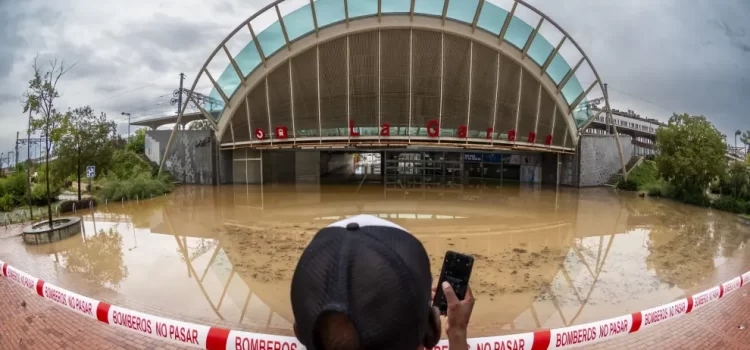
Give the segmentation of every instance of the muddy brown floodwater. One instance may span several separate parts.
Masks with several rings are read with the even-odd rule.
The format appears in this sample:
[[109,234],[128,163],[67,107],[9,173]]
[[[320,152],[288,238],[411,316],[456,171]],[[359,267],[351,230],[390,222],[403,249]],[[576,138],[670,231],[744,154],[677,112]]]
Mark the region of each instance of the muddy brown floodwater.
[[745,246],[750,230],[729,214],[657,199],[646,199],[605,189],[552,189],[516,184],[500,186],[466,187],[461,190],[386,190],[381,187],[280,185],[204,187],[179,187],[173,194],[144,201],[112,204],[76,214],[83,217],[85,233],[58,243],[28,247],[8,230],[0,234],[0,258],[30,273],[74,291],[126,307],[188,321],[213,324],[251,331],[291,335],[292,316],[289,299],[290,279],[301,252],[319,228],[351,215],[372,214],[401,224],[422,241],[430,256],[435,279],[447,249],[471,254],[476,258],[471,283],[477,302],[471,322],[471,336],[487,336],[583,323],[633,312],[669,302],[734,269],[747,266]]

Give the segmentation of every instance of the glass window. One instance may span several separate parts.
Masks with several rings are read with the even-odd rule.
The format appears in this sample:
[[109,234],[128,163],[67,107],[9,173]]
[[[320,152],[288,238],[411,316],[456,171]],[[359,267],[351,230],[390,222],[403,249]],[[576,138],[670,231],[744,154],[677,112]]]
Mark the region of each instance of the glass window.
[[239,53],[234,59],[242,72],[246,77],[261,63],[261,59],[254,42],[250,41]]
[[505,40],[520,49],[523,49],[533,29],[532,27],[519,18],[514,16],[511,20],[505,35]]
[[[444,0],[415,0],[415,13],[431,15],[438,16],[442,16],[442,13],[445,2]],[[464,1],[460,0],[458,1]]]
[[256,34],[259,44],[260,42],[261,49],[266,57],[270,56],[286,44],[281,25],[277,20],[261,32]]
[[318,25],[319,29],[320,28],[345,20],[345,13],[343,0],[318,0],[314,2]]
[[542,66],[545,62],[554,49],[552,45],[544,38],[542,36],[539,32],[534,39],[529,49],[528,54],[538,65]]
[[209,97],[204,104],[203,107],[206,111],[212,115],[213,115],[217,120],[224,108],[224,102],[217,90],[214,87],[209,94]]
[[348,0],[347,4],[348,8],[348,12],[349,18],[353,18],[377,14],[378,5],[377,0]]
[[[218,78],[217,83],[226,96],[230,98],[240,84],[240,77],[236,73],[233,66],[230,64]],[[222,98],[218,94],[217,92],[217,98]]]
[[555,83],[559,85],[560,83],[568,73],[571,69],[567,62],[563,58],[558,51],[554,57],[546,71],[548,75]]
[[476,12],[478,6],[479,0],[463,0],[455,1],[456,0],[448,2],[447,17],[459,21],[466,23],[473,23]]
[[308,4],[284,16],[283,19],[290,42],[310,32],[314,31],[314,24],[312,16],[312,11],[310,5]]
[[406,0],[381,0],[381,11],[384,13],[406,13],[410,12],[410,1]]
[[477,25],[480,28],[488,31],[498,36],[506,19],[508,14],[508,12],[501,8],[489,2],[485,2],[482,8],[479,19]]
[[580,83],[577,78],[573,75],[562,89],[562,93],[564,97],[568,104],[572,103],[583,93],[583,89]]

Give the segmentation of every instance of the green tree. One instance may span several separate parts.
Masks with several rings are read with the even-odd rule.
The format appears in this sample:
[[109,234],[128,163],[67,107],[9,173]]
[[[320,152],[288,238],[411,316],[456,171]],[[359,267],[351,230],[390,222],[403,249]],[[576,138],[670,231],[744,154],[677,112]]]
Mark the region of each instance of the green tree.
[[115,122],[107,120],[106,114],[102,113],[97,117],[91,107],[86,106],[72,110],[65,114],[61,127],[62,132],[58,133],[53,140],[56,144],[55,151],[57,158],[56,163],[53,169],[60,172],[63,178],[70,174],[76,174],[78,189],[78,200],[81,200],[81,178],[86,166],[91,165],[96,166],[100,171],[107,166],[113,151],[113,144],[111,139],[116,126]]
[[48,214],[48,224],[52,228],[52,214],[50,193],[49,170],[49,157],[52,144],[52,140],[59,136],[57,134],[61,133],[60,126],[62,124],[63,116],[54,106],[55,99],[60,96],[57,85],[61,77],[70,70],[73,66],[66,68],[64,62],[59,62],[55,59],[49,63],[49,67],[44,71],[38,66],[38,56],[33,63],[34,76],[29,82],[28,90],[24,97],[24,113],[29,112],[35,115],[31,120],[31,129],[36,132],[41,132],[44,139],[45,162],[46,168],[44,173],[46,185],[47,208]]
[[748,155],[748,161],[750,164],[750,130],[746,130],[748,131],[744,131],[740,137],[740,141],[745,145],[746,155]]
[[133,152],[137,154],[145,154],[145,130],[146,129],[142,128],[135,131],[135,135],[129,137],[129,141],[126,147],[126,149]]
[[732,192],[732,197],[739,198],[746,197],[748,193],[748,166],[743,162],[736,161],[732,163],[729,169],[727,176],[728,187],[730,187]]
[[725,153],[727,149],[724,136],[703,116],[690,116],[686,114],[674,114],[670,119],[667,126],[658,129],[656,146],[658,154],[655,160],[660,173],[665,180],[671,182],[679,199],[683,199],[702,194],[712,180],[724,174],[725,168]]

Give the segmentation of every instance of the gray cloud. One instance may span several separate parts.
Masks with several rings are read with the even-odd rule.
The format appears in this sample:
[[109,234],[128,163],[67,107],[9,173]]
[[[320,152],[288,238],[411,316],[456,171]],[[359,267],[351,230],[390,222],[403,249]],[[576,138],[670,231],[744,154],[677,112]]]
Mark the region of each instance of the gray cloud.
[[[124,132],[120,111],[134,111],[133,118],[145,115],[158,115],[174,109],[164,102],[178,85],[178,72],[187,73],[189,84],[208,55],[230,30],[271,0],[225,0],[210,2],[191,0],[154,2],[146,0],[131,0],[127,3],[83,3],[72,0],[47,1],[31,0],[16,2],[0,0],[0,86],[0,152],[10,148],[16,131],[24,129],[25,121],[19,101],[30,75],[32,59],[38,52],[43,59],[55,57],[78,65],[63,79],[61,105],[66,108],[89,104],[97,111],[103,111],[120,122],[119,130]],[[630,108],[649,116],[665,120],[673,111],[707,115],[725,133],[750,128],[750,67],[747,63],[750,51],[750,3],[745,0],[710,1],[650,0],[613,1],[587,0],[550,1],[528,0],[565,28],[580,44],[592,60],[604,81],[610,84],[614,107],[622,109]]]

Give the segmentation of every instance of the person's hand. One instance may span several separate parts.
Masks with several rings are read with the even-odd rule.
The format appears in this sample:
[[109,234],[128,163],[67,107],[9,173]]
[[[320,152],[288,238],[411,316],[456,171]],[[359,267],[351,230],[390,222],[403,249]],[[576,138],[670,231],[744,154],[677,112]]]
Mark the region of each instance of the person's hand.
[[468,285],[464,300],[459,300],[451,286],[448,282],[443,282],[442,286],[444,295],[448,304],[447,311],[447,318],[446,333],[450,343],[463,344],[464,347],[466,343],[468,325],[474,305],[475,300],[473,297],[470,287]]

